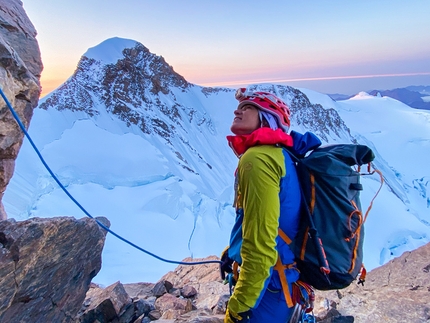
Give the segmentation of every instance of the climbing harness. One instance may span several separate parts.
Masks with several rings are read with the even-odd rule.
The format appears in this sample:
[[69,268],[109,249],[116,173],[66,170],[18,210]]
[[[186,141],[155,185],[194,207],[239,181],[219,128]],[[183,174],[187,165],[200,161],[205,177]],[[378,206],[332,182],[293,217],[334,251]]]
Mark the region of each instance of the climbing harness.
[[142,248],[128,240],[111,230],[102,223],[96,219],[74,198],[59,180],[50,168],[46,162],[30,136],[24,126],[18,115],[14,109],[5,95],[2,89],[0,87],[0,95],[2,96],[14,118],[38,156],[44,166],[55,181],[69,198],[79,207],[84,214],[90,218],[95,220],[98,225],[105,230],[120,240],[141,251],[161,261],[168,263],[183,265],[194,265],[207,264],[214,263],[221,264],[221,261],[217,260],[212,260],[193,262],[187,262],[177,261],[165,259],[150,252]]

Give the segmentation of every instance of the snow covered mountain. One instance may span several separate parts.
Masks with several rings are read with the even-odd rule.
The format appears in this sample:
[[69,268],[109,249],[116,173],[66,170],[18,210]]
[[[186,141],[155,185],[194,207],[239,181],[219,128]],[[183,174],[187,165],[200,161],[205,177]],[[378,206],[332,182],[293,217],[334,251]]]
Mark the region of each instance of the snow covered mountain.
[[[422,88],[421,93],[418,91],[409,90],[408,88],[397,88],[397,89],[381,91],[375,90],[368,92],[370,94],[376,96],[385,96],[393,98],[404,103],[413,108],[430,110],[429,96],[427,92],[425,87],[421,87]],[[413,88],[420,89],[420,87],[411,87],[409,88]]]
[[[153,54],[140,43],[129,39],[112,38],[87,51],[82,57],[74,74],[60,87],[41,100],[31,122],[29,132],[48,164],[73,196],[94,216],[106,216],[111,222],[111,229],[144,249],[170,260],[181,260],[186,257],[203,257],[214,254],[219,255],[228,242],[229,232],[234,221],[234,211],[231,205],[233,196],[233,176],[237,161],[226,141],[236,105],[234,89],[202,87],[189,83],[160,57]],[[313,131],[326,143],[362,143],[370,146],[377,156],[375,165],[384,172],[386,183],[375,203],[366,224],[365,263],[369,270],[406,251],[430,242],[430,176],[426,167],[430,162],[430,112],[410,108],[401,102],[385,97],[375,97],[362,93],[348,100],[336,102],[326,95],[308,90],[272,84],[259,84],[249,88],[270,91],[282,97],[292,110],[292,129],[300,132]],[[85,215],[62,191],[44,168],[29,143],[25,141],[16,162],[15,172],[3,199],[8,216],[21,220],[30,217],[74,216],[79,218]],[[155,281],[177,265],[154,259],[108,234],[103,256],[103,268],[94,280],[106,285],[119,280],[123,282]],[[361,204],[366,207],[379,187],[377,177],[365,177]]]

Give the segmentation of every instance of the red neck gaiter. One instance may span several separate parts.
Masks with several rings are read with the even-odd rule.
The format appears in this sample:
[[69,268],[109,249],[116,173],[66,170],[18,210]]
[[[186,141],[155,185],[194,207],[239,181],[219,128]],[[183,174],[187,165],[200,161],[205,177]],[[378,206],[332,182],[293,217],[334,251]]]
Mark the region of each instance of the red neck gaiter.
[[250,134],[246,135],[233,135],[227,136],[228,143],[238,157],[245,153],[248,148],[259,145],[275,145],[279,144],[284,146],[291,147],[293,146],[293,140],[290,135],[285,133],[280,129],[273,130],[267,127],[263,127],[257,129]]

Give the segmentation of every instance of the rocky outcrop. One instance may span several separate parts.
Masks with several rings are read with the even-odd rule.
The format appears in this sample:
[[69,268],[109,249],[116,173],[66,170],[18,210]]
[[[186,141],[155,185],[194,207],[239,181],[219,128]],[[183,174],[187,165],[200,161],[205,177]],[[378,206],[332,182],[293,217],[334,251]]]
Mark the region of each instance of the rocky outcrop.
[[[18,222],[12,219],[0,221],[0,322],[73,322],[84,301],[92,279],[101,270],[101,253],[103,248],[106,232],[99,226],[95,220],[87,218],[77,220],[71,217],[59,217],[49,219],[33,218],[29,220]],[[106,228],[111,224],[104,218],[97,218]]]
[[[0,87],[14,108],[27,129],[34,109],[37,105],[41,90],[39,81],[41,72],[43,68],[39,48],[36,39],[36,30],[26,15],[21,0],[0,0]],[[14,164],[24,136],[14,119],[3,99],[0,97],[0,220],[7,217],[1,202],[6,187],[13,174]]]
[[[219,277],[219,268],[217,264],[207,264],[189,266],[181,265],[161,278],[156,284],[142,283],[122,285],[118,282],[104,289],[96,285],[88,292],[86,300],[76,322],[83,323],[101,322],[147,323],[152,321],[162,323],[180,323],[191,322],[222,323],[229,297],[228,286],[223,284]],[[430,243],[414,251],[405,253],[400,257],[370,272],[363,287],[354,283],[346,289],[326,292],[316,291],[314,314],[318,322],[325,323],[335,322],[340,323],[397,322],[430,322]],[[185,262],[202,260],[204,259],[184,259]],[[214,260],[219,258],[212,256],[204,260]]]
[[327,292],[318,292],[319,301],[316,308],[318,315],[324,318],[327,314],[332,315],[354,316],[354,323],[377,322],[430,322],[430,243],[411,252],[406,252],[401,256],[370,272],[363,287],[353,284],[344,290]]
[[[91,323],[95,322],[106,323],[110,322],[143,323],[152,321],[163,322],[191,322],[222,323],[229,295],[228,285],[223,284],[219,277],[219,264],[205,264],[203,265],[180,265],[173,271],[166,274],[156,283],[150,283],[122,284],[117,282],[105,288],[95,285],[88,291],[86,299],[80,312],[77,317],[76,323]],[[195,259],[185,258],[184,262],[207,260],[219,260],[214,255],[205,259]]]

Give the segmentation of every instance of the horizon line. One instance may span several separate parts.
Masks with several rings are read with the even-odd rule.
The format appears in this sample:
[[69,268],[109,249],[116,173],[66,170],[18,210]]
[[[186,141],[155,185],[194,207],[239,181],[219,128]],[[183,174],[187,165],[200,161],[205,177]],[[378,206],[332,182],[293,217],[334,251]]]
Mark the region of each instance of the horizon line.
[[423,76],[430,75],[430,72],[419,72],[417,73],[403,73],[381,74],[354,75],[344,76],[337,76],[315,77],[296,78],[290,79],[275,79],[251,80],[246,82],[244,81],[222,82],[213,82],[201,83],[198,85],[207,86],[215,86],[230,85],[251,84],[260,83],[291,82],[314,81],[321,81],[349,79],[364,79],[369,78],[392,77],[415,76]]

